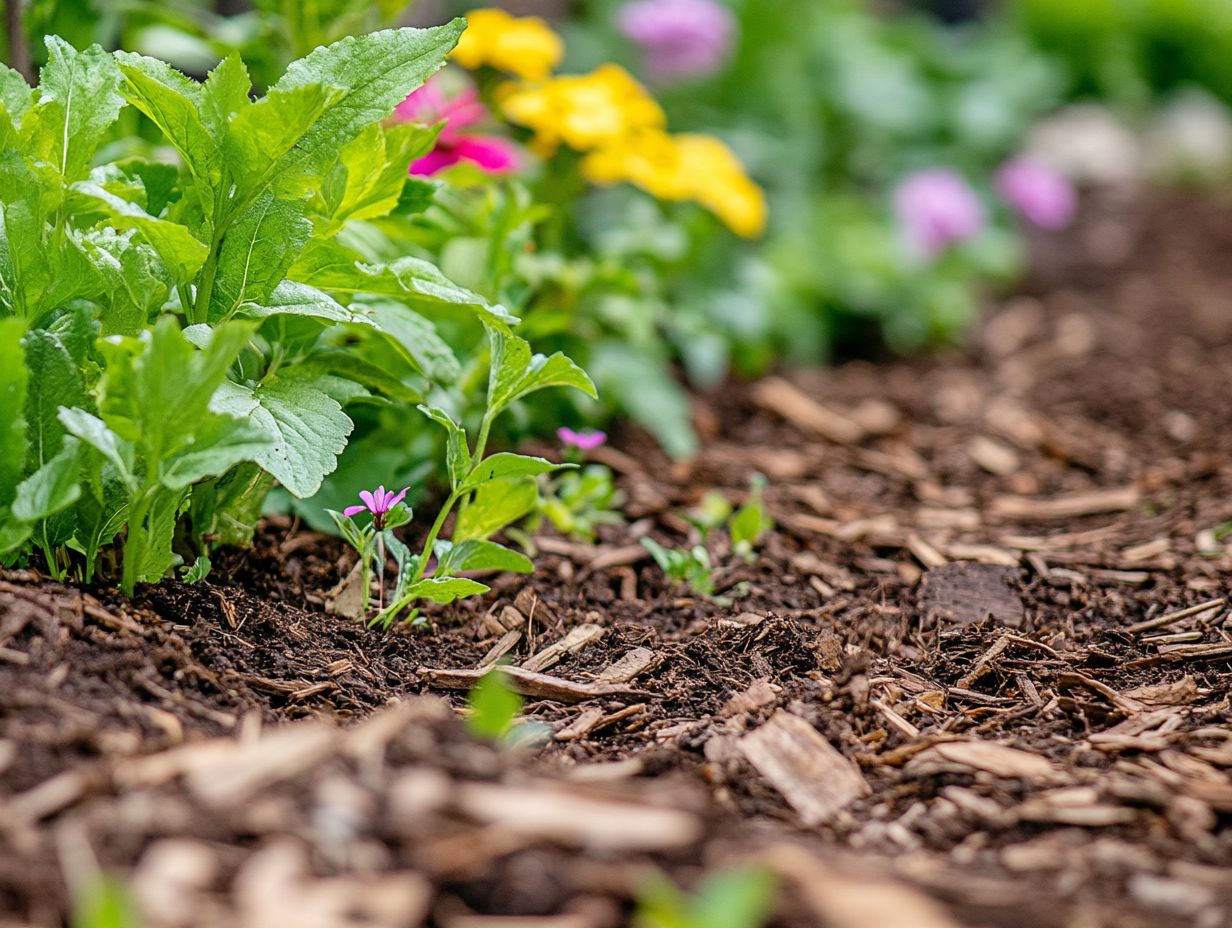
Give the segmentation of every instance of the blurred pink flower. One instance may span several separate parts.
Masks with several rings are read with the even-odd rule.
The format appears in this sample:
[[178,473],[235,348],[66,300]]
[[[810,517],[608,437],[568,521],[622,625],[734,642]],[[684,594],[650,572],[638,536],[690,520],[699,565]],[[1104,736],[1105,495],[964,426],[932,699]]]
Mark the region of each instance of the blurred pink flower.
[[604,432],[596,430],[584,430],[579,432],[567,427],[563,427],[557,430],[558,438],[564,445],[575,448],[583,452],[593,450],[606,442],[607,437]]
[[717,0],[634,0],[621,8],[618,15],[618,25],[621,32],[640,47],[645,54],[647,67],[656,80],[667,81],[707,76],[721,69],[730,52],[736,27],[735,16]]
[[382,485],[374,491],[363,490],[358,493],[364,505],[351,506],[343,509],[343,516],[352,517],[366,510],[372,514],[374,523],[378,529],[383,527],[385,516],[404,499],[409,490],[409,486],[396,493],[392,491],[386,491]]
[[1073,186],[1062,174],[1045,164],[1026,157],[1019,157],[1005,163],[997,173],[996,186],[1002,198],[1030,222],[1044,229],[1055,230],[1069,226],[1077,208],[1077,196]]
[[467,86],[452,96],[446,96],[439,77],[433,77],[395,108],[395,118],[429,125],[445,122],[433,150],[410,165],[410,174],[428,176],[463,161],[469,161],[488,173],[499,174],[511,172],[519,167],[518,151],[513,143],[500,137],[465,133],[461,131],[485,120],[489,114],[473,86]]
[[953,245],[975,237],[983,231],[985,224],[984,208],[974,190],[960,174],[948,168],[936,168],[918,172],[908,177],[899,187],[895,195],[895,206],[899,223],[910,245],[925,257],[936,258]]

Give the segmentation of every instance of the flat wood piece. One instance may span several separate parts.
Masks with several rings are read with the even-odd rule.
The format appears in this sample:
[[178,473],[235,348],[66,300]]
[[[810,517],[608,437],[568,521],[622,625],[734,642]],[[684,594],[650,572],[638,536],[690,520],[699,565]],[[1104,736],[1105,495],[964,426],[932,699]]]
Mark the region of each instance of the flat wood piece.
[[944,623],[973,624],[982,622],[990,616],[1001,625],[1020,627],[1025,619],[1025,610],[1017,588],[1018,571],[1012,568],[969,562],[959,562],[929,570],[921,581],[919,601],[925,624]]
[[516,646],[523,636],[522,630],[515,628],[504,633],[501,637],[489,650],[477,665],[477,669],[487,669],[493,666],[506,654]]
[[567,654],[577,652],[589,644],[599,640],[606,632],[602,626],[591,623],[585,623],[571,629],[563,638],[544,648],[521,664],[522,669],[534,672],[541,672],[555,665]]
[[655,651],[644,647],[636,647],[605,668],[597,675],[594,682],[599,684],[610,685],[628,683],[658,664],[661,658]]
[[778,415],[806,431],[810,431],[838,444],[849,445],[859,443],[865,436],[865,430],[856,422],[827,408],[784,379],[770,376],[753,387],[753,398],[761,407]]
[[1141,499],[1141,494],[1136,485],[1118,488],[1104,489],[1044,499],[1006,495],[995,498],[988,510],[989,517],[1003,520],[1033,522],[1063,520],[1089,515],[1126,511],[1137,506]]
[[[565,702],[579,702],[594,698],[611,697],[628,697],[651,698],[653,694],[624,686],[592,683],[579,683],[517,667],[496,667],[495,672],[506,674],[510,688],[522,695]],[[489,670],[465,669],[441,669],[419,668],[418,672],[421,678],[430,685],[445,689],[466,690],[472,689]]]
[[948,741],[935,744],[914,757],[907,767],[908,775],[931,775],[942,770],[953,769],[984,772],[1003,779],[1018,779],[1030,782],[1045,783],[1057,781],[1058,773],[1046,758],[1029,752],[985,741]]
[[854,801],[870,793],[870,788],[856,765],[841,754],[806,721],[780,709],[765,724],[737,740],[737,748],[745,758],[787,801],[799,814],[804,824],[811,827],[829,821]]

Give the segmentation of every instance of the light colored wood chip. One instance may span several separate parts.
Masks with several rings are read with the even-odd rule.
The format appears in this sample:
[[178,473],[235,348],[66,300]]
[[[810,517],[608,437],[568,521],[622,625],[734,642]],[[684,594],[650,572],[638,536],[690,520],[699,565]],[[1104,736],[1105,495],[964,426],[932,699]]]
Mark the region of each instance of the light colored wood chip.
[[601,685],[614,685],[628,683],[657,665],[661,659],[661,655],[651,649],[643,647],[636,647],[602,670],[595,678],[594,682]]
[[865,429],[856,422],[827,408],[789,382],[779,377],[769,377],[754,385],[752,393],[754,401],[763,408],[778,415],[802,429],[819,435],[838,444],[851,445],[860,442],[866,435]]
[[1129,626],[1125,631],[1131,634],[1138,634],[1147,631],[1165,627],[1191,617],[1200,615],[1220,609],[1227,605],[1227,599],[1221,596]]
[[519,643],[523,636],[523,631],[519,629],[513,629],[504,633],[485,655],[477,665],[477,669],[487,669],[493,666]]
[[1029,782],[1044,783],[1056,781],[1060,776],[1047,759],[1036,754],[990,742],[969,740],[941,742],[916,755],[908,765],[907,773],[933,772],[929,768],[965,768],[970,771],[984,772],[1003,779],[1021,779]]
[[1019,555],[1007,549],[989,545],[958,543],[951,543],[945,547],[945,552],[950,559],[959,561],[964,560],[995,566],[1000,566],[1013,568],[1018,566],[1020,559]]
[[1135,485],[1117,488],[1098,490],[1045,499],[1005,495],[996,497],[988,509],[988,515],[992,518],[1013,521],[1028,521],[1032,522],[1060,520],[1089,515],[1124,511],[1136,507],[1141,500],[1141,493]]
[[554,738],[558,741],[568,741],[579,740],[586,737],[599,723],[605,716],[605,711],[597,707],[590,707],[585,709],[568,724],[554,734]]
[[694,815],[675,808],[665,808],[585,795],[546,781],[539,785],[516,786],[470,783],[460,785],[455,794],[456,805],[464,815],[481,823],[499,827],[520,836],[602,851],[661,851],[687,846],[699,839],[702,833],[701,821]]
[[773,704],[777,699],[781,689],[775,686],[766,678],[759,678],[752,683],[743,691],[731,697],[720,712],[720,716],[727,717],[753,711]]
[[741,737],[737,743],[738,750],[753,767],[782,794],[789,804],[799,813],[805,825],[814,826],[830,820],[854,801],[870,793],[870,788],[856,765],[841,754],[806,721],[780,709],[765,724]]
[[[594,698],[631,696],[645,698],[652,697],[651,693],[618,685],[590,683],[579,683],[548,675],[529,671],[518,667],[497,667],[493,670],[507,675],[510,688],[524,696],[567,702],[579,702]],[[466,690],[473,688],[488,671],[468,669],[442,669],[420,668],[418,672],[421,678],[430,685],[445,689]]]
[[907,539],[907,548],[916,559],[925,567],[931,569],[942,567],[949,563],[948,559],[934,547],[917,534],[911,532]]
[[1122,806],[1102,803],[1098,791],[1090,787],[1072,787],[1047,792],[1027,800],[1015,809],[1014,813],[1021,822],[1042,822],[1087,827],[1105,827],[1132,822],[1138,815],[1133,809]]
[[983,435],[973,437],[968,446],[968,454],[977,466],[996,476],[1007,476],[1020,470],[1021,462],[1017,453],[1005,445]]
[[522,669],[534,672],[541,672],[557,664],[565,655],[577,652],[589,644],[599,640],[606,632],[602,626],[591,623],[585,623],[569,630],[565,637],[539,651],[520,665]]

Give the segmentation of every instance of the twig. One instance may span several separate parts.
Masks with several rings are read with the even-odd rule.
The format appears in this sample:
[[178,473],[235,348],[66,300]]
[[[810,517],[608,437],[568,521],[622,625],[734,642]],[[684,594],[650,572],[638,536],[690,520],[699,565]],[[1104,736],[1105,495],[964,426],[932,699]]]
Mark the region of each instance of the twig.
[[1217,597],[1217,598],[1174,612],[1130,626],[1125,631],[1131,634],[1137,634],[1146,631],[1167,626],[1179,621],[1226,605],[1227,601],[1225,597]]

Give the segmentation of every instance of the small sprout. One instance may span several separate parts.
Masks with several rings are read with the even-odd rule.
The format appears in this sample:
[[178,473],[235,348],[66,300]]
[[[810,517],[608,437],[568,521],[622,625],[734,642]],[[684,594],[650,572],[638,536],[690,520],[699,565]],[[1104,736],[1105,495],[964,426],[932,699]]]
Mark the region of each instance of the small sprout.
[[379,486],[375,491],[361,490],[359,495],[364,505],[350,506],[343,510],[343,516],[351,518],[365,511],[371,512],[374,525],[378,531],[384,528],[388,514],[402,502],[409,490],[408,486],[396,494],[392,491],[386,491],[383,486]]
[[713,576],[714,572],[709,552],[704,546],[699,544],[685,549],[666,549],[650,538],[642,538],[641,543],[647,549],[668,578],[675,582],[684,584],[696,594],[708,597],[714,594],[715,587]]
[[732,517],[728,526],[735,554],[751,564],[755,559],[755,550],[774,527],[774,521],[765,508],[763,496],[767,480],[759,474],[753,478],[750,495],[746,502]]
[[192,565],[184,570],[183,578],[183,582],[190,585],[195,584],[205,579],[211,571],[212,565],[210,558],[205,555],[199,555]]
[[704,537],[711,531],[719,528],[732,514],[732,505],[722,493],[713,490],[706,493],[698,507],[690,511],[687,517],[689,522],[696,526]]
[[494,669],[483,676],[470,693],[467,700],[471,713],[467,721],[470,732],[478,738],[494,741],[502,741],[508,737],[523,705],[523,699],[509,687],[506,674]]
[[596,529],[602,525],[620,525],[624,520],[618,508],[624,503],[624,495],[616,488],[611,470],[604,465],[589,465],[582,470],[566,472],[554,478],[542,480],[540,505],[528,524],[527,531],[535,532],[542,517],[546,518],[558,532],[583,542],[594,543],[596,539]]
[[662,874],[658,872],[642,886],[632,924],[636,928],[762,928],[772,915],[777,889],[777,881],[772,873],[758,866],[715,872],[705,877],[694,894],[688,896]]

